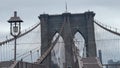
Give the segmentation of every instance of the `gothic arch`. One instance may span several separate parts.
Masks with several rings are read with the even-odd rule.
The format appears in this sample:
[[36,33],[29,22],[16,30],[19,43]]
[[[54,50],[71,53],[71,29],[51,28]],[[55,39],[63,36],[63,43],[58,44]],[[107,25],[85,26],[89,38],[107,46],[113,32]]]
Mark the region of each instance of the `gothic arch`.
[[85,42],[85,40],[83,36],[82,36],[80,32],[76,32],[74,36],[74,42],[75,46],[79,49],[79,54],[81,57],[85,57],[84,53],[85,54],[84,52],[83,52],[85,48],[85,44],[84,46]]
[[[65,47],[64,41],[62,37],[59,33],[56,33],[53,38],[52,41],[53,42],[59,34],[60,36],[57,43],[51,52],[51,57],[52,55],[51,59],[53,62],[54,63],[57,65],[57,63],[59,67],[62,68],[63,68],[63,64],[65,61],[65,52],[64,45]],[[53,63],[53,65],[54,65],[54,64]]]

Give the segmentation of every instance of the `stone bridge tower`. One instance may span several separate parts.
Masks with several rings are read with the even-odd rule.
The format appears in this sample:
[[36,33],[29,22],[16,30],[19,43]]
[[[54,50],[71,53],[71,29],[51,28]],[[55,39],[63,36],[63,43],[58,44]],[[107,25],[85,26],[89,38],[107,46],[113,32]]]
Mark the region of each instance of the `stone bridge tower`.
[[[76,65],[74,62],[73,57],[72,45],[75,43],[72,42],[75,34],[77,33],[75,32],[79,32],[83,37],[85,41],[86,51],[86,56],[89,57],[95,57],[97,56],[96,53],[95,35],[94,32],[94,19],[95,13],[91,11],[88,11],[88,12],[76,14],[66,13],[61,14],[63,15],[53,15],[43,14],[39,16],[39,18],[41,22],[41,46],[42,44],[41,49],[41,54],[43,54],[50,46],[51,42],[53,38],[56,33],[59,33],[60,30],[63,24],[64,24],[64,27],[62,33],[60,34],[62,37],[64,41],[65,45],[65,68],[75,68],[75,64]],[[50,53],[42,63],[46,65],[48,67],[46,68],[51,68],[51,55]]]

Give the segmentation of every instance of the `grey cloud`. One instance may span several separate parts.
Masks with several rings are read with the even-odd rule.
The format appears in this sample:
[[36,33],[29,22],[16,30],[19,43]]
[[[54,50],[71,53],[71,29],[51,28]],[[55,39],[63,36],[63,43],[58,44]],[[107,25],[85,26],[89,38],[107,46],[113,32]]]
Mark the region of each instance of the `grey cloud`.
[[[22,17],[22,19],[26,22],[23,24],[26,25],[26,24],[24,24],[30,22],[29,23],[33,24],[33,22],[40,20],[38,19],[38,15],[44,12],[51,14],[60,14],[64,12],[65,12],[65,0],[0,0],[0,10],[1,8],[0,15],[0,21],[2,22],[6,22],[7,18],[8,20],[10,16],[12,16],[13,11],[17,10],[20,17]],[[112,17],[110,16],[114,16],[114,18],[118,18],[120,16],[119,11],[120,13],[120,9],[119,5],[120,1],[118,0],[66,0],[67,2],[68,7],[68,11],[72,13],[80,13],[85,11],[89,9],[94,11],[96,14],[96,18],[102,20],[106,22]],[[119,22],[118,19],[117,22]],[[109,14],[104,14],[107,13]]]

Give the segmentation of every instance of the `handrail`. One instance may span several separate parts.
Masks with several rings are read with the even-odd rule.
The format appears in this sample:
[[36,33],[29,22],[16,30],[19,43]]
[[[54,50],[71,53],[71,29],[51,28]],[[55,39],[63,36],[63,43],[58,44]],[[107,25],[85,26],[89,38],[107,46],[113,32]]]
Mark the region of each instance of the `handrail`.
[[18,61],[14,61],[14,63],[8,68],[15,68],[15,67],[18,63]]

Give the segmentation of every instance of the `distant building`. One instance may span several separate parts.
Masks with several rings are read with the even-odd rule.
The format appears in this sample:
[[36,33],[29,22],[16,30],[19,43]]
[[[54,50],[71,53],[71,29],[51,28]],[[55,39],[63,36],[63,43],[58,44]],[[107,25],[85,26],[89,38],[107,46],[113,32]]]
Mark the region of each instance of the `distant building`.
[[120,61],[116,61],[116,62],[111,59],[112,60],[108,60],[108,64],[112,64],[107,67],[109,68],[120,68]]
[[100,50],[98,50],[99,58],[102,65],[102,51]]

